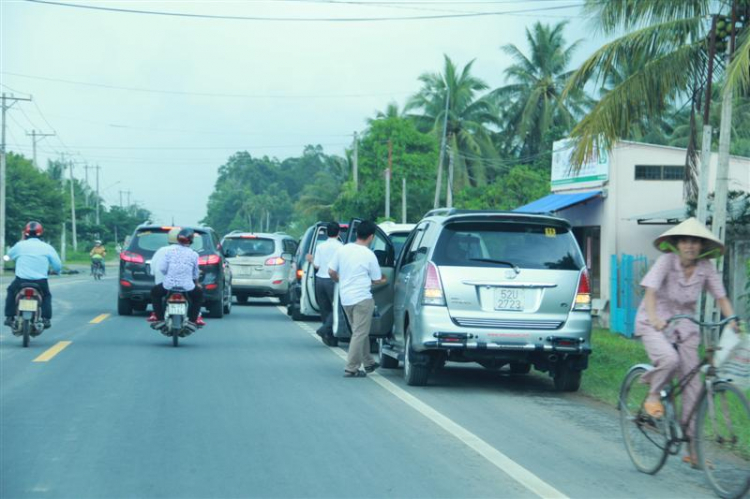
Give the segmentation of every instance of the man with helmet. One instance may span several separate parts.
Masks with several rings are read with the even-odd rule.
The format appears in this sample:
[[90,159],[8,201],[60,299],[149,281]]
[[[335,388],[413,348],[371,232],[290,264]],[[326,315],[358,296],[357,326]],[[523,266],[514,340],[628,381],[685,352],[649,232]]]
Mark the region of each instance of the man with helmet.
[[151,292],[152,304],[157,321],[152,324],[153,329],[161,329],[164,325],[164,304],[163,300],[169,290],[182,289],[187,293],[190,299],[188,310],[188,326],[193,329],[197,327],[196,323],[202,303],[203,294],[198,282],[199,274],[198,253],[190,248],[195,234],[193,230],[186,228],[179,231],[177,235],[177,245],[165,250],[162,257],[158,263],[158,271],[163,274],[163,282],[159,285],[154,286]]
[[23,239],[14,245],[8,253],[9,258],[15,260],[15,278],[7,289],[5,309],[5,324],[11,326],[15,312],[15,295],[25,284],[36,284],[40,290],[43,298],[42,309],[42,317],[45,328],[49,328],[51,324],[52,310],[52,299],[47,279],[50,266],[56,272],[61,272],[62,264],[58,255],[54,248],[40,239],[43,232],[43,227],[39,222],[31,221],[25,227],[23,233]]
[[101,266],[103,275],[105,273],[104,258],[106,255],[106,249],[103,245],[101,240],[97,240],[94,242],[94,246],[90,252],[90,256],[92,260],[91,269],[92,276],[96,265],[97,266]]

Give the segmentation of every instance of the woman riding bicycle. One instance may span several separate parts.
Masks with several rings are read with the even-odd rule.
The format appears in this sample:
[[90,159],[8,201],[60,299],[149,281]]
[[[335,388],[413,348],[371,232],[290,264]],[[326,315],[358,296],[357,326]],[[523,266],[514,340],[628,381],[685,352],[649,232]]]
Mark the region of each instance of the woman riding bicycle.
[[102,244],[101,240],[96,240],[94,246],[90,252],[91,261],[91,273],[93,274],[96,267],[100,267],[103,275],[104,273],[104,258],[106,255],[106,248]]
[[[727,317],[735,314],[728,298],[720,276],[715,267],[709,260],[724,253],[724,245],[708,229],[695,218],[691,218],[660,235],[654,242],[655,247],[666,254],[660,256],[641,282],[646,292],[637,312],[635,335],[641,338],[647,353],[655,367],[641,378],[651,386],[643,408],[651,417],[658,418],[664,416],[664,407],[660,400],[660,391],[676,375],[684,376],[699,364],[698,348],[701,340],[698,326],[689,321],[678,322],[672,332],[666,333],[667,320],[674,315],[683,314],[694,315],[701,293],[705,288],[715,298],[723,315]],[[683,393],[682,422],[685,425],[702,389],[700,376],[693,376],[685,388]],[[690,454],[682,460],[694,466],[697,462],[694,446],[690,444]],[[688,426],[688,437],[694,437],[694,417]],[[736,321],[729,324],[737,331]]]

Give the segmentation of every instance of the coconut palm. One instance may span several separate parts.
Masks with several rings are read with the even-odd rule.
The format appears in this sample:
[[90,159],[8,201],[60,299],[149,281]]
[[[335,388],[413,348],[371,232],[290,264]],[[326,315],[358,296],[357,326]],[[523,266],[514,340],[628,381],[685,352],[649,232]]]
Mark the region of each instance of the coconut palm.
[[382,119],[386,119],[394,117],[401,117],[404,115],[401,111],[397,102],[391,100],[384,111],[377,111],[374,118],[368,118],[366,123],[370,124],[376,120]]
[[[589,57],[572,76],[566,88],[569,93],[580,88],[590,81],[603,82],[619,67],[631,60],[647,61],[641,67],[609,91],[573,129],[571,136],[578,139],[572,158],[573,164],[581,164],[599,148],[609,148],[620,138],[629,136],[643,119],[658,119],[668,114],[671,105],[692,101],[694,110],[701,95],[701,86],[708,80],[709,38],[712,17],[727,15],[732,3],[707,0],[682,0],[676,3],[659,0],[587,0],[584,9],[606,35],[621,31],[627,33],[606,44]],[[727,74],[729,85],[745,91],[750,86],[749,65],[750,59],[750,43],[746,26],[738,34],[739,48]],[[726,17],[718,17],[717,46],[719,55],[725,47],[727,28]],[[717,71],[722,72],[721,60],[717,60]]]
[[485,185],[487,178],[483,160],[496,158],[497,154],[492,143],[489,125],[498,125],[498,118],[492,102],[489,98],[478,95],[489,87],[485,82],[471,74],[473,59],[460,70],[446,54],[444,60],[444,69],[442,73],[424,73],[418,78],[422,83],[422,89],[409,99],[405,110],[419,112],[411,115],[421,130],[442,136],[445,114],[446,96],[448,100],[447,144],[454,157],[454,191],[469,185],[474,186]]
[[515,44],[509,44],[502,47],[503,51],[513,59],[514,63],[504,71],[508,84],[492,92],[502,110],[501,116],[507,127],[505,137],[516,142],[521,156],[534,156],[544,148],[545,133],[554,126],[568,132],[585,110],[588,100],[581,87],[568,93],[565,99],[562,95],[571,72],[567,69],[573,54],[579,45],[578,41],[566,47],[563,31],[566,23],[562,22],[552,26],[536,22],[531,30],[526,29],[526,37],[530,49],[528,58]]

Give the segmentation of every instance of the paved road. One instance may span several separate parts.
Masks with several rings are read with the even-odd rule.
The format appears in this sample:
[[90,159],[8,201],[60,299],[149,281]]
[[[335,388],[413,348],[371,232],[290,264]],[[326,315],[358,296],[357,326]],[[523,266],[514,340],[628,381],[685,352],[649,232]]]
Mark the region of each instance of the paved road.
[[[406,387],[399,370],[386,370],[365,379],[344,379],[340,350],[325,347],[309,333],[316,323],[294,323],[268,299],[234,307],[232,314],[214,321],[174,349],[166,338],[146,327],[145,316],[119,317],[115,313],[116,282],[112,276],[96,283],[81,275],[53,280],[55,325],[24,350],[6,328],[0,335],[0,497],[87,498],[122,497],[542,497],[713,497],[702,476],[674,460],[655,478],[635,472],[620,441],[617,412],[577,394],[555,394],[550,379],[534,376],[512,376],[475,367],[447,366],[428,387]],[[72,342],[46,363],[33,360],[62,341]]]

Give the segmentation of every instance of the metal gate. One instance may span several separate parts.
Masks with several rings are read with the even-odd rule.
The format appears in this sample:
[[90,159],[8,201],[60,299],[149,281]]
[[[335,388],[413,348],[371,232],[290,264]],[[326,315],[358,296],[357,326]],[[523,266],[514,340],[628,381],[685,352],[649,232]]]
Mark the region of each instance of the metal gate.
[[617,255],[611,255],[611,297],[610,306],[611,310],[610,321],[610,330],[619,333],[632,338],[635,328],[635,317],[638,307],[643,296],[643,290],[640,284],[648,269],[648,258],[642,254],[636,256],[624,254],[618,259]]

